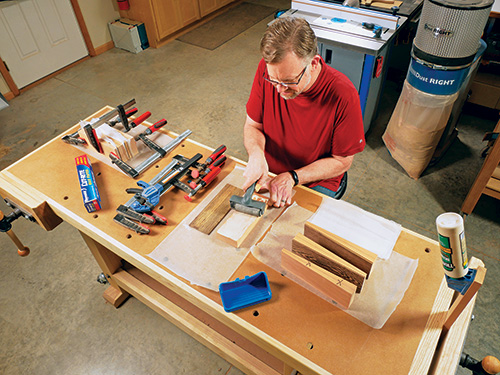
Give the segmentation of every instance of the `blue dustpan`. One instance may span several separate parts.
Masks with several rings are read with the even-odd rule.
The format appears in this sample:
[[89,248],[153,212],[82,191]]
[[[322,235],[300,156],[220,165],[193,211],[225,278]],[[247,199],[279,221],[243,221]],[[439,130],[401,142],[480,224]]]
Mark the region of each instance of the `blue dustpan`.
[[267,276],[265,272],[260,272],[252,276],[246,276],[242,281],[238,278],[233,281],[221,283],[219,286],[219,291],[225,312],[230,312],[270,300],[272,296]]

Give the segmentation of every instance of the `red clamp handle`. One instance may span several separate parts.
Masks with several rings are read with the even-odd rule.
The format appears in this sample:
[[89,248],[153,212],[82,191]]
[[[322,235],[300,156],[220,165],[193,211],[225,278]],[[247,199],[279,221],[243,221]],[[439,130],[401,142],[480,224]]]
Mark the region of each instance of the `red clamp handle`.
[[208,165],[209,165],[215,160],[228,149],[227,148],[225,145],[221,145],[207,158],[206,163]]
[[205,176],[204,177],[200,183],[201,183],[203,187],[205,187],[210,184],[221,171],[221,169],[220,167],[216,167],[213,169]]
[[137,118],[133,120],[130,124],[131,127],[133,128],[145,121],[145,120],[151,116],[151,112],[148,111],[146,112]]
[[222,155],[213,162],[209,167],[209,168],[218,167],[222,167],[227,159],[228,158],[224,155]]
[[168,224],[168,222],[167,218],[156,211],[151,211],[153,219],[155,220],[155,223],[160,223],[166,225]]
[[162,119],[152,125],[145,131],[146,135],[149,135],[155,132],[159,129],[163,127],[168,122],[164,119]]
[[125,112],[125,114],[127,118],[137,113],[138,111],[139,110],[135,107]]

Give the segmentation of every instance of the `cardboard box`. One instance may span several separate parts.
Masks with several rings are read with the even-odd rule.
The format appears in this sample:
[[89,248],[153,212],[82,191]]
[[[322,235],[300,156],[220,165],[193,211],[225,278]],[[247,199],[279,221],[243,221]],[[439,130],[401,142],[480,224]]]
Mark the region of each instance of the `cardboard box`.
[[471,85],[470,89],[471,93],[468,101],[471,103],[478,104],[489,108],[496,109],[500,109],[500,77],[494,74],[488,73],[478,72],[475,77]]
[[115,47],[129,51],[134,53],[138,53],[149,47],[149,44],[144,23],[137,21],[130,20],[125,18],[121,18],[108,24],[111,36],[114,43]]

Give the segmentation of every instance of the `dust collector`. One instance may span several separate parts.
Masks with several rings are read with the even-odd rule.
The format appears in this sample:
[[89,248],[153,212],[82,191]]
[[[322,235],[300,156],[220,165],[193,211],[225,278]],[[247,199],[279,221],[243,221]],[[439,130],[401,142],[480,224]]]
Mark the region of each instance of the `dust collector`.
[[477,59],[481,36],[491,11],[493,0],[425,0],[411,53],[411,61],[402,92],[383,137],[384,142],[392,156],[406,171],[412,178],[417,179],[427,166],[446,126],[454,103],[473,62]]

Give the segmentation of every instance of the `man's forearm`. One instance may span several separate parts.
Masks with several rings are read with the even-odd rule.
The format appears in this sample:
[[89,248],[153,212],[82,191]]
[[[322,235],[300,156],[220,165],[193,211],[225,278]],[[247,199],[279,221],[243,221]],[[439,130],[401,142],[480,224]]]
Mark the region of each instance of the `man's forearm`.
[[249,157],[256,154],[263,154],[265,146],[265,137],[261,130],[254,126],[247,123],[244,128],[244,145]]
[[354,156],[342,157],[335,156],[321,159],[299,169],[295,170],[299,179],[299,184],[304,184],[336,177],[342,174],[348,170],[352,164]]

